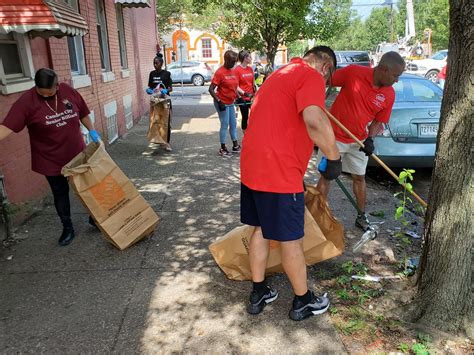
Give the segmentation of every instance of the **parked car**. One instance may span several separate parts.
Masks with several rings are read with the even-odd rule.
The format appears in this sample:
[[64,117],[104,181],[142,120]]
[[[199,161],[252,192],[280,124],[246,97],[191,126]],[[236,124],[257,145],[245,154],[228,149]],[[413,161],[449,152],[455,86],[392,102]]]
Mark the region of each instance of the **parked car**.
[[[384,131],[374,138],[375,149],[374,153],[390,167],[409,168],[432,167],[434,161],[443,90],[428,79],[415,75],[403,73],[398,82],[393,85],[396,94],[395,101],[389,123],[384,126]],[[326,102],[329,106],[334,102],[337,92],[333,92]],[[368,166],[378,166],[378,163],[371,159]]]
[[176,62],[172,63],[167,66],[167,70],[171,73],[171,77],[174,83],[177,83],[183,81],[183,83],[191,83],[197,86],[201,86],[212,79],[212,70],[210,66],[206,63],[197,61],[183,61],[181,70],[181,62]]
[[371,66],[371,63],[368,51],[335,51],[337,62],[337,68],[342,68],[352,64],[355,64],[365,66]]
[[433,82],[437,82],[437,75],[446,64],[447,62],[448,50],[442,50],[437,52],[430,58],[426,59],[412,60],[407,63],[407,68],[406,72],[412,74],[420,75],[425,77]]

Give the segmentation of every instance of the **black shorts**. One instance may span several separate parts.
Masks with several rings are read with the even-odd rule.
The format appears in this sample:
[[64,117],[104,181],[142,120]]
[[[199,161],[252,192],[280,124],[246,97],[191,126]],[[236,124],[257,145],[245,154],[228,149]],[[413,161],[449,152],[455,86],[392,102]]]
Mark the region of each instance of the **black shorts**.
[[298,240],[304,236],[304,193],[277,193],[254,191],[241,183],[241,222],[253,226],[261,226],[264,238],[279,241],[287,241]]

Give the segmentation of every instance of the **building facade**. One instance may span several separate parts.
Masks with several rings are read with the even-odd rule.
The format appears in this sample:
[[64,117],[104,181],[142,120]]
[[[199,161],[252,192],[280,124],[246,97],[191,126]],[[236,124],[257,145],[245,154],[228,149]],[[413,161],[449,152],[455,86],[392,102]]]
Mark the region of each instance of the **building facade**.
[[[206,32],[182,26],[181,29],[177,24],[172,32],[164,35],[162,46],[165,53],[166,63],[179,62],[181,56],[183,61],[188,61],[195,60],[205,62],[215,70],[224,63],[223,55],[226,50],[231,49],[239,51],[217,35],[211,32]],[[275,65],[282,65],[287,63],[287,50],[286,46],[281,46],[275,58]],[[259,62],[263,64],[267,63],[265,56],[260,56],[257,52],[253,52],[252,55],[253,62]]]
[[[153,68],[153,59],[156,54],[158,43],[155,0],[2,0],[0,4],[0,124],[12,105],[24,92],[34,86],[34,74],[38,68],[47,67],[55,70],[61,82],[66,82],[79,91],[89,106],[95,127],[106,144],[112,143],[134,125],[137,120],[149,111],[149,101],[145,92],[149,73]],[[47,190],[47,183],[43,176],[31,171],[31,159],[28,133],[26,129],[18,134],[12,134],[0,142],[0,176],[10,202],[19,203],[32,199],[42,197]],[[86,129],[83,136],[88,139]]]
[[181,57],[183,61],[195,60],[205,62],[214,69],[223,64],[223,53],[231,47],[221,38],[215,34],[210,32],[206,32],[185,27],[180,28],[177,26],[172,32],[164,35],[162,44],[167,64],[174,62],[179,62]]

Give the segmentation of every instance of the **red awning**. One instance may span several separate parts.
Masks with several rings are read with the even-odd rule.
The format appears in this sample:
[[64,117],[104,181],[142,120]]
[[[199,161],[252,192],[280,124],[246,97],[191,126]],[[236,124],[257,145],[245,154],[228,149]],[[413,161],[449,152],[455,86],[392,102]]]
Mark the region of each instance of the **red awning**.
[[88,31],[88,25],[84,18],[74,9],[64,3],[41,0],[0,0],[0,33],[7,33],[11,32],[24,33],[29,32],[34,36],[48,37],[53,36],[57,37],[70,36],[84,36]]
[[116,5],[117,4],[121,4],[124,7],[142,7],[142,8],[146,7],[150,8],[151,7],[149,1],[150,0],[115,0]]

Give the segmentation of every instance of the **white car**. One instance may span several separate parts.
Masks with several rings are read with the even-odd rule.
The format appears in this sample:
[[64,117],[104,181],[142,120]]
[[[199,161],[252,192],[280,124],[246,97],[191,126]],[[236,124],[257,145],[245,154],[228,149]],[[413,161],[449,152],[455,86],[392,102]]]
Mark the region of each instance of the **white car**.
[[431,58],[418,60],[413,60],[409,62],[408,61],[406,73],[419,75],[425,77],[433,82],[437,82],[437,75],[441,70],[447,63],[448,50],[442,50],[435,53]]
[[182,63],[176,62],[169,64],[166,69],[170,72],[173,83],[176,84],[182,81],[185,83],[191,83],[196,86],[201,86],[212,79],[212,70],[210,66],[205,62],[193,61],[183,61]]

